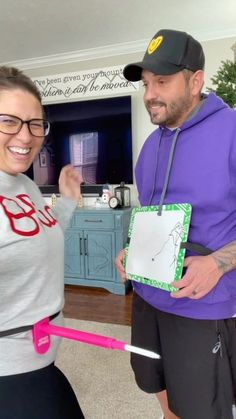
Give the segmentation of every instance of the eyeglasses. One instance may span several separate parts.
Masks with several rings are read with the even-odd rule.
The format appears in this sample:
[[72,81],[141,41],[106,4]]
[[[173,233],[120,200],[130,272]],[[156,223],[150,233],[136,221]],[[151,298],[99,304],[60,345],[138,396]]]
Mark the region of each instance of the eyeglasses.
[[43,137],[48,135],[50,130],[50,123],[47,121],[43,119],[37,119],[25,120],[25,121],[18,117],[12,115],[2,114],[0,116],[0,132],[6,134],[18,134],[22,128],[23,124],[27,124],[30,134],[36,137]]

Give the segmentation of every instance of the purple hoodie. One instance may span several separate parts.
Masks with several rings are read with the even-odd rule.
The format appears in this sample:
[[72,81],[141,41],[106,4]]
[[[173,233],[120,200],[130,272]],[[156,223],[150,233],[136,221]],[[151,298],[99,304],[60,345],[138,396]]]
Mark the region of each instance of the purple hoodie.
[[[211,249],[216,250],[236,239],[236,111],[230,108],[219,98],[215,94],[204,95],[204,102],[198,111],[180,127],[175,148],[164,204],[177,203],[190,203],[192,207],[192,215],[188,241],[200,244]],[[236,269],[223,275],[216,286],[204,297],[198,300],[194,300],[187,298],[175,299],[170,296],[169,292],[133,281],[133,286],[135,290],[142,298],[155,307],[163,311],[186,317],[200,319],[219,319],[230,318],[236,314]],[[177,132],[160,126],[147,139],[143,146],[138,159],[135,172],[140,203],[142,206],[159,204],[167,167],[171,143]],[[191,254],[186,252],[186,256]]]

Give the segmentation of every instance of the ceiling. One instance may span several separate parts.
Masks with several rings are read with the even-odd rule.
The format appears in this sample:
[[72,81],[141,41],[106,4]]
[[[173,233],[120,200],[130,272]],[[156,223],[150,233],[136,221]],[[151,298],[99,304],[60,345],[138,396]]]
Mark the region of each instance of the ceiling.
[[144,51],[148,40],[161,28],[167,28],[185,30],[201,41],[236,36],[236,0],[230,0],[219,1],[212,0],[108,0],[0,0],[0,52],[0,64],[11,63],[34,67],[46,63],[60,61],[61,57],[67,58],[73,56],[75,60],[89,59],[135,51]]

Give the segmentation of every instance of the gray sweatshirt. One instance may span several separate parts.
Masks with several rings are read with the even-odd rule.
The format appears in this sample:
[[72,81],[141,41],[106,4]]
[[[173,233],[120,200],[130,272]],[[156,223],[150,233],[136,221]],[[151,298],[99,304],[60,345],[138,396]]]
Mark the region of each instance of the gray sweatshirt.
[[[62,310],[64,302],[64,230],[76,206],[74,201],[64,198],[60,198],[55,207],[51,208],[47,205],[37,186],[25,175],[12,176],[0,171],[0,331],[31,324]],[[32,331],[22,333],[0,338],[0,376],[22,373],[45,367],[55,360],[60,339],[52,336],[52,343],[48,353],[39,356],[34,350],[32,339]],[[62,314],[53,320],[54,324],[63,324]]]

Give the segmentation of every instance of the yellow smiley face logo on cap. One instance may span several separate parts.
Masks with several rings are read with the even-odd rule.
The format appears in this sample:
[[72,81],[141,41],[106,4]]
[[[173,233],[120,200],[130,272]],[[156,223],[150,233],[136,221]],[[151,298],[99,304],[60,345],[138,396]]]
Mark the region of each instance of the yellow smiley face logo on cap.
[[147,54],[152,54],[161,44],[163,40],[163,36],[158,36],[158,37],[151,40],[148,46],[147,52],[149,53]]

